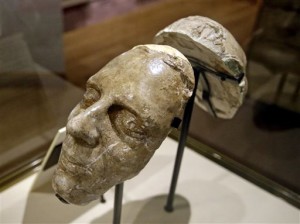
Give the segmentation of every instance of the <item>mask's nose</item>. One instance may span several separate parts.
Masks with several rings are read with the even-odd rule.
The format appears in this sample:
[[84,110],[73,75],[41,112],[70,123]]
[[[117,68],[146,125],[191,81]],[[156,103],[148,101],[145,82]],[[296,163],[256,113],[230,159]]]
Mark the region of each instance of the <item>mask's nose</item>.
[[100,135],[96,127],[96,119],[88,113],[84,112],[69,120],[67,124],[67,132],[71,135],[78,141],[88,145],[91,147],[93,147],[97,145],[99,141],[99,137]]

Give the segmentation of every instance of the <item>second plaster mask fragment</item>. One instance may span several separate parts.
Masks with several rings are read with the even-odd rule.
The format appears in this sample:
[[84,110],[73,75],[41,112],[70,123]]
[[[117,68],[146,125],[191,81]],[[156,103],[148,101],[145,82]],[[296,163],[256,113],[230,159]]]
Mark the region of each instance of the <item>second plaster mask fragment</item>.
[[176,117],[182,117],[185,106],[194,89],[194,77],[191,65],[187,59],[178,51],[172,47],[160,45],[140,45],[115,58],[87,81],[86,90],[82,101],[74,108],[69,117],[66,128],[67,132],[57,168],[52,181],[55,192],[66,202],[82,205],[97,199],[111,187],[137,175],[145,166],[171,130],[172,120]]
[[[246,58],[242,49],[228,30],[218,23],[208,18],[199,16],[191,16],[179,20],[168,26],[157,34],[154,39],[154,43],[168,45],[174,47],[186,56],[192,63],[193,67],[197,67],[197,63],[208,67],[213,70],[225,73],[231,77],[239,80],[238,82],[229,80],[224,81],[220,77],[208,73],[206,77],[200,76],[200,80],[197,89],[196,104],[206,111],[211,112],[211,108],[217,117],[229,119],[233,117],[242,103],[247,91],[247,80],[245,76]],[[204,92],[210,90],[210,100],[213,108],[209,106],[204,98]]]

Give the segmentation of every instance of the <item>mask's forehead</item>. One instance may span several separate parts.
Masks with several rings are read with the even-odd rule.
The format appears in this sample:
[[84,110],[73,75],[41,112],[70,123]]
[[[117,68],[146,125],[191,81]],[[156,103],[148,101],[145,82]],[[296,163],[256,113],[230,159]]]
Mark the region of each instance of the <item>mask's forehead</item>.
[[175,70],[166,62],[166,56],[159,52],[150,52],[143,49],[134,49],[116,58],[108,64],[88,81],[98,86],[103,96],[113,98],[114,103],[128,107],[134,111],[140,116],[149,118],[164,126],[168,125],[174,116],[178,116],[178,112],[183,100],[184,91],[185,87],[180,75],[180,72]]

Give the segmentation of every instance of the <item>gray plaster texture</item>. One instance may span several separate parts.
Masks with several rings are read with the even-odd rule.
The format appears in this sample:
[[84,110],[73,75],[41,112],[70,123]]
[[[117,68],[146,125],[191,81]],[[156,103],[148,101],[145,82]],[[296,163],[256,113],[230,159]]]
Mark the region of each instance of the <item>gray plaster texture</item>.
[[[211,113],[220,118],[229,119],[235,115],[238,109],[242,105],[247,89],[247,80],[245,75],[246,59],[244,52],[233,36],[220,24],[208,18],[200,16],[191,16],[179,20],[166,27],[157,34],[154,39],[154,44],[159,44],[168,45],[175,48],[188,58],[194,67],[201,65],[209,68],[214,71],[225,73],[231,78],[236,79],[240,79],[239,82],[228,79],[223,80],[218,76],[212,73],[208,72],[200,77],[199,83],[197,89],[196,104],[207,112]],[[204,96],[204,92],[210,92],[209,100],[209,104]]]
[[73,110],[69,116],[66,128],[67,133],[59,160],[58,166],[53,177],[52,185],[59,197],[69,203],[83,205],[97,199],[113,186],[136,176],[145,166],[172,129],[171,124],[175,117],[182,118],[185,106],[194,89],[194,76],[192,66],[185,56],[175,49],[169,46],[157,45],[140,45],[120,55],[111,61],[87,81],[85,94],[82,100]]

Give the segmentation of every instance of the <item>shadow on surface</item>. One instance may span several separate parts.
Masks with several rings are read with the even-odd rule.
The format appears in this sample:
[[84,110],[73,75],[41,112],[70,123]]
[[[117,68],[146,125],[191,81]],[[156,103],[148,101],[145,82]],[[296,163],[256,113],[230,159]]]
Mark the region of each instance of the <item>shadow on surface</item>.
[[[136,224],[145,223],[179,223],[184,224],[189,222],[191,215],[191,207],[187,199],[181,196],[177,195],[175,196],[174,205],[174,212],[169,213],[164,210],[164,206],[166,202],[167,195],[162,195],[154,197],[143,200],[131,202],[123,204],[122,210],[122,214],[121,223],[132,223]],[[100,217],[94,219],[91,223],[95,224],[100,223],[112,223],[113,211],[112,209]]]
[[51,182],[47,182],[47,183],[37,189],[29,194],[27,201],[23,219],[23,223],[70,223],[75,220],[83,214],[91,209],[95,206],[99,204],[99,202],[95,201],[85,206],[77,206],[65,204],[61,202],[54,196],[55,194],[51,186]]

